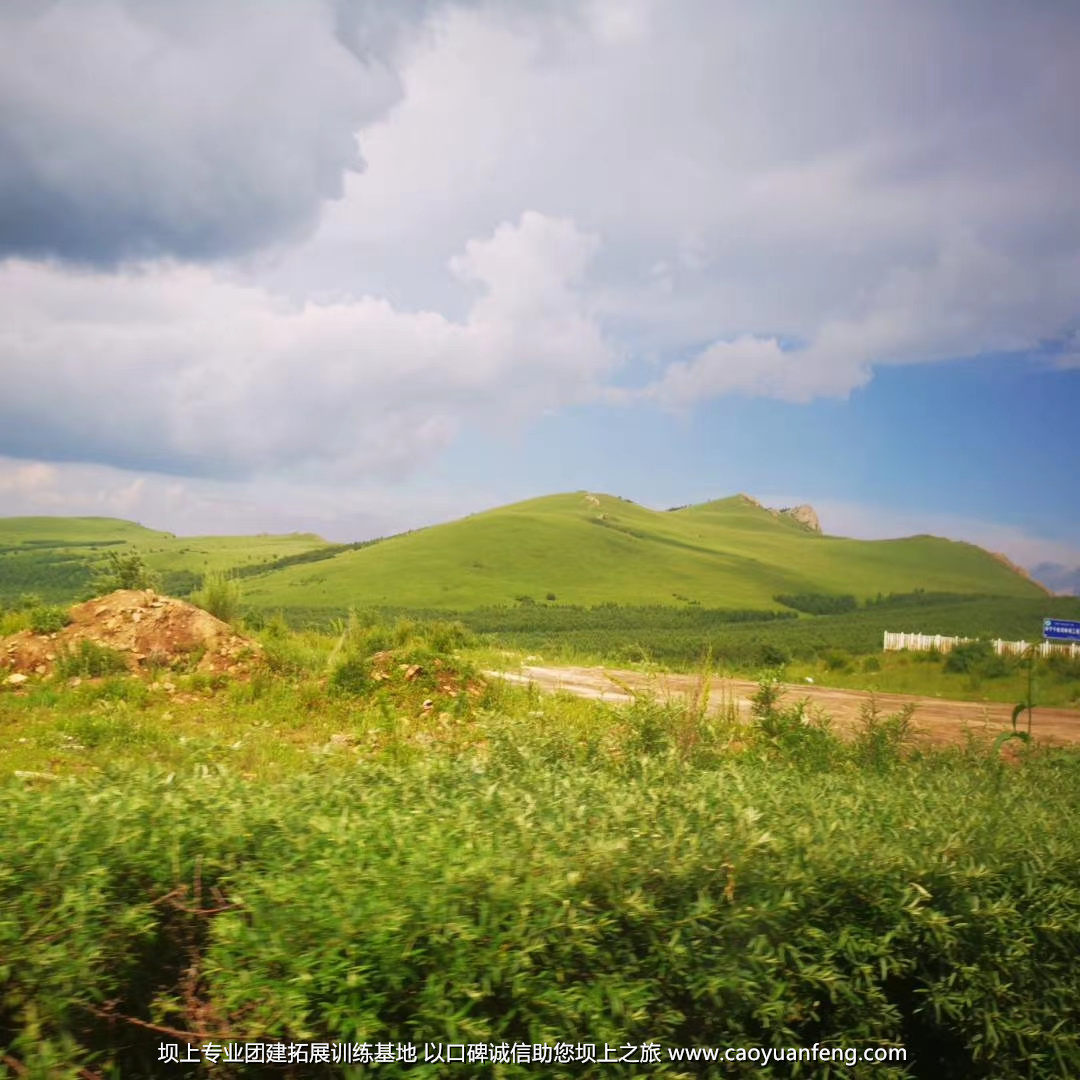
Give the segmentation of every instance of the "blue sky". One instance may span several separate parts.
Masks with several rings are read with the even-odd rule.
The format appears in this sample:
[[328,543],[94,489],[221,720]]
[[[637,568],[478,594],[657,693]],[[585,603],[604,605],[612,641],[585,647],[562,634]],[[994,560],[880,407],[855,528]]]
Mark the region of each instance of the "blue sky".
[[385,534],[553,490],[604,489],[659,508],[744,491],[770,503],[812,502],[828,531],[868,537],[933,532],[982,543],[1023,563],[1080,567],[1080,423],[1080,128],[1080,8],[1067,4],[905,2],[761,5],[744,0],[375,0],[299,0],[258,10],[240,0],[192,0],[181,7],[130,0],[27,0],[0,12],[0,514],[113,514],[182,533],[310,529],[338,539]]

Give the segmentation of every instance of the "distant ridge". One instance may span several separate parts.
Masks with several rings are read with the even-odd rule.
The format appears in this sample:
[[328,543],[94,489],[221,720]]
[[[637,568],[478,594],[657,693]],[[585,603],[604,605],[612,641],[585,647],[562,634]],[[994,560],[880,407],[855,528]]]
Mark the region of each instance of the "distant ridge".
[[1071,568],[1059,563],[1043,562],[1033,568],[1031,576],[1042,584],[1053,594],[1069,596],[1080,596],[1080,565]]
[[247,603],[263,608],[344,610],[352,605],[466,611],[489,605],[661,605],[765,611],[786,608],[783,597],[846,596],[861,601],[882,595],[924,592],[1037,598],[1047,591],[1013,564],[971,544],[927,536],[868,541],[826,535],[811,506],[770,509],[748,494],[657,512],[611,494],[581,491],[527,500],[370,543],[330,544],[312,533],[284,536],[178,537],[114,519],[0,518],[0,598],[41,591],[49,600],[88,582],[90,565],[105,558],[101,548],[122,543],[142,552],[169,592],[189,593],[208,571],[226,571],[240,576]]
[[783,606],[777,597],[811,594],[852,595],[859,600],[912,591],[1027,597],[1044,596],[1044,590],[1025,575],[974,545],[933,537],[870,541],[828,536],[810,505],[769,510],[751,496],[739,495],[657,512],[617,496],[593,491],[578,491],[523,501],[382,541],[378,545],[337,555],[311,566],[297,566],[247,580],[246,590],[251,602],[266,607],[342,608],[353,605],[465,610],[487,605],[542,604],[699,605],[703,607],[774,610]]

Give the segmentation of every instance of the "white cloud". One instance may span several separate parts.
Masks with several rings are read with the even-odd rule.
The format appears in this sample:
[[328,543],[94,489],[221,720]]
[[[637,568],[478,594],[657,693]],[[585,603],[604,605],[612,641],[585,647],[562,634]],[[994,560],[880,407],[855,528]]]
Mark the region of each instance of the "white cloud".
[[843,397],[872,378],[872,365],[930,362],[994,352],[1018,351],[1038,345],[1044,326],[1066,326],[1077,306],[1075,287],[1080,281],[1080,253],[1046,260],[1037,267],[1024,268],[962,232],[944,237],[937,257],[927,267],[894,269],[847,317],[824,320],[804,347],[784,349],[778,340],[745,335],[733,340],[715,342],[689,361],[672,363],[658,381],[642,390],[639,397],[682,408],[708,398],[738,392],[801,402],[820,396]]
[[[347,181],[345,200],[329,208],[314,242],[272,271],[279,286],[349,278],[403,301],[448,309],[461,300],[447,281],[425,270],[525,205],[568,217],[605,238],[594,268],[589,305],[628,349],[662,353],[714,342],[694,376],[675,368],[680,394],[741,391],[800,401],[819,395],[842,395],[869,379],[873,365],[973,356],[984,350],[1023,349],[1062,334],[1075,323],[1080,285],[1080,193],[1072,181],[1080,154],[1069,99],[1080,94],[1077,19],[1062,6],[1035,19],[1000,4],[975,28],[973,11],[925,3],[844,6],[827,11],[698,0],[661,5],[612,2],[584,5],[453,5],[441,10],[403,56],[401,103],[363,133],[368,171]],[[744,370],[730,343],[776,339],[804,342],[801,356],[752,354]],[[671,384],[651,395],[660,401],[676,392]]]
[[451,269],[476,287],[477,297],[461,322],[431,311],[401,311],[373,296],[333,303],[292,304],[255,285],[224,281],[210,269],[162,264],[112,277],[22,262],[0,266],[0,336],[6,391],[0,403],[0,449],[10,454],[99,462],[163,472],[229,475],[270,474],[316,465],[346,477],[404,474],[448,446],[462,423],[505,424],[578,399],[606,374],[613,359],[595,323],[584,313],[576,286],[597,243],[569,222],[527,211],[515,225],[503,224],[487,239],[471,241]]
[[0,497],[13,502],[24,501],[29,505],[53,506],[58,498],[54,490],[58,474],[55,466],[42,462],[4,462],[0,458]]
[[411,490],[376,482],[348,486],[308,482],[294,483],[275,480],[229,481],[171,478],[96,465],[27,463],[0,457],[0,514],[5,516],[40,515],[107,516],[136,521],[148,527],[184,535],[316,532],[330,540],[344,542],[381,536],[451,520],[494,505],[498,500],[483,490],[465,492],[434,488]]

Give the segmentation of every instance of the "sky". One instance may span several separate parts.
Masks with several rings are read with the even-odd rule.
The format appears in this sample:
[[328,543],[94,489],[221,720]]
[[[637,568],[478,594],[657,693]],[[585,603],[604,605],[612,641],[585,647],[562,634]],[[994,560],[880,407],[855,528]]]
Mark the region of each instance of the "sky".
[[973,541],[1080,583],[1080,10],[1071,0],[1028,5],[996,0],[823,0],[815,5],[718,0],[205,0],[9,0],[0,7],[0,514],[107,514],[182,534],[315,531],[331,539],[367,539],[556,491],[607,491],[658,509],[746,492],[773,506],[811,502],[829,533],[877,538],[928,532]]

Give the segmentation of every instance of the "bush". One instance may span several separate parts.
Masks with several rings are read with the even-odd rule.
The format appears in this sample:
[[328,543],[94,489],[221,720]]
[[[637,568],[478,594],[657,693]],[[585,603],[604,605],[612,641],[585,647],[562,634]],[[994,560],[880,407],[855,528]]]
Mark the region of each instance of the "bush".
[[106,556],[105,562],[94,583],[97,592],[101,594],[123,589],[150,589],[157,586],[157,578],[147,567],[143,558],[138,552],[123,554],[111,550]]
[[993,654],[982,665],[981,674],[991,679],[1008,677],[1016,668],[1007,656],[1003,655]]
[[944,664],[943,670],[950,673],[971,674],[978,674],[984,671],[988,662],[994,657],[993,645],[988,641],[981,639],[958,644],[947,654]]
[[801,699],[788,706],[780,705],[784,692],[776,673],[767,673],[760,678],[757,691],[751,699],[752,726],[758,743],[785,753],[797,753],[803,761],[815,761],[819,764],[827,762],[838,747],[830,731],[831,721],[823,714],[811,710],[808,699]]
[[842,595],[810,593],[800,594],[778,594],[773,597],[774,601],[792,609],[815,615],[829,615],[847,613],[857,609],[858,603],[855,597],[849,594]]
[[204,585],[204,575],[187,570],[170,570],[162,573],[160,583],[161,591],[170,596],[183,598],[189,596]]
[[58,657],[56,663],[56,672],[61,678],[82,677],[100,677],[127,672],[128,664],[124,655],[116,650],[87,639],[79,640],[77,647],[62,652]]
[[346,694],[363,695],[372,691],[376,685],[374,680],[370,658],[353,655],[343,660],[332,671],[330,677],[330,686],[335,690]]
[[221,573],[213,573],[206,576],[203,587],[190,598],[192,602],[223,622],[232,623],[240,617],[242,603],[242,595],[238,582]]
[[766,668],[781,668],[791,662],[791,654],[786,650],[774,644],[767,642],[759,645],[757,649],[757,657],[759,665]]
[[29,624],[32,631],[39,634],[57,633],[70,623],[71,619],[67,610],[60,607],[42,606],[35,608],[29,612]]
[[375,622],[372,616],[353,613],[328,661],[330,686],[336,691],[354,695],[367,695],[380,692],[384,700],[410,709],[427,699],[454,698],[475,678],[475,672],[455,656],[455,650],[471,641],[471,634],[458,622],[399,620],[392,626]]
[[898,712],[883,717],[873,695],[860,706],[859,715],[860,724],[852,749],[855,760],[864,765],[880,770],[896,763],[910,746],[914,733],[913,718],[915,707],[912,703],[905,704]]
[[[108,702],[59,726],[74,739],[106,748],[114,762],[101,772],[43,784],[31,779],[0,783],[0,897],[4,997],[0,1004],[0,1050],[9,1071],[21,1076],[193,1077],[200,1068],[168,1070],[160,1062],[161,1027],[245,1040],[423,1043],[654,1043],[664,1046],[905,1046],[907,1064],[853,1070],[868,1077],[992,1077],[999,1080],[1080,1077],[1080,965],[1080,756],[1071,751],[1031,754],[1018,769],[972,753],[926,753],[885,775],[839,754],[831,766],[807,768],[803,752],[782,756],[745,749],[705,765],[670,753],[618,755],[591,738],[602,712],[575,708],[571,724],[544,698],[545,715],[488,716],[477,721],[490,743],[466,752],[436,740],[420,752],[276,771],[256,783],[212,760],[207,742],[184,749],[166,735],[166,762],[146,765],[154,733],[124,702]],[[552,1080],[555,1076],[652,1075],[652,1070],[507,1063],[496,1072],[507,1080]],[[676,737],[670,718],[643,704],[628,726],[639,743],[665,747]],[[843,1076],[848,1071],[812,1066],[755,1070],[755,1075]],[[655,1076],[749,1075],[748,1071],[670,1066]],[[390,1064],[377,1075],[406,1078],[415,1070]],[[783,710],[769,687],[760,703]],[[489,1064],[461,1075],[488,1075]]]
[[1063,681],[1072,680],[1080,680],[1080,657],[1074,658],[1064,654],[1055,653],[1050,656],[1047,662],[1048,668],[1052,674]]

